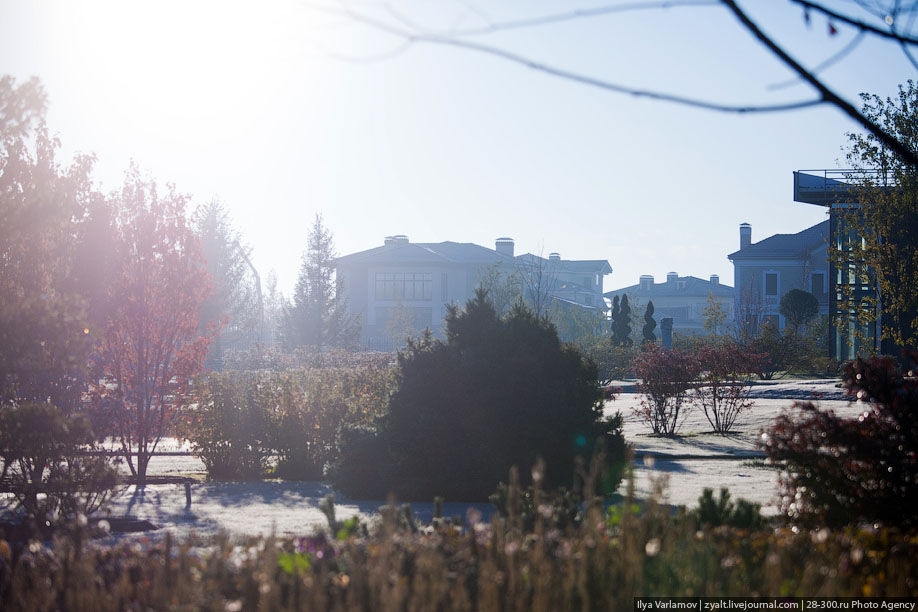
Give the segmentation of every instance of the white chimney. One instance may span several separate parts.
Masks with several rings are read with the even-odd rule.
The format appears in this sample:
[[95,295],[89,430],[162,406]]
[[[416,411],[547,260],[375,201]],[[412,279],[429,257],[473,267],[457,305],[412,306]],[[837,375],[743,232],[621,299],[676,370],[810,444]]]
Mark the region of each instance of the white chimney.
[[514,240],[509,237],[501,237],[496,239],[495,246],[495,250],[499,253],[510,257],[514,257]]
[[640,287],[642,291],[649,291],[653,288],[654,282],[654,277],[651,275],[641,275],[639,281]]
[[719,285],[719,275],[714,274],[710,276],[710,283],[713,285]]
[[751,225],[747,223],[740,224],[740,249],[748,248],[751,244]]
[[553,252],[549,254],[549,260],[552,261],[560,261],[560,254],[556,252]]
[[678,279],[678,274],[675,272],[669,272],[667,275],[667,283],[674,282]]

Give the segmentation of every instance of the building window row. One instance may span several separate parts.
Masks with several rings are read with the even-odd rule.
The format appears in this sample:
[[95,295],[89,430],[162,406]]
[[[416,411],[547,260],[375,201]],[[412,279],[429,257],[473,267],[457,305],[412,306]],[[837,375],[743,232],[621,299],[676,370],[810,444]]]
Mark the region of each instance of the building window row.
[[432,300],[432,273],[377,273],[375,280],[375,296],[377,300]]

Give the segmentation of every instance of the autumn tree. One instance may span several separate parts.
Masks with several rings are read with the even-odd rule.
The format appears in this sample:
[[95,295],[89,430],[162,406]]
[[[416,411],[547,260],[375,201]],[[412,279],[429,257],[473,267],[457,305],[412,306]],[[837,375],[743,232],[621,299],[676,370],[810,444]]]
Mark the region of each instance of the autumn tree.
[[115,429],[130,470],[142,481],[146,476],[149,461],[162,437],[168,432],[174,414],[192,377],[202,371],[204,358],[212,333],[202,334],[199,325],[201,306],[210,294],[211,280],[201,253],[200,242],[186,219],[187,199],[170,186],[162,193],[152,179],[143,177],[133,165],[127,173],[124,185],[112,198],[117,215],[114,221],[115,250],[111,255],[117,266],[117,272],[109,281],[110,308],[97,356],[100,383],[96,389],[98,402],[111,407],[116,418]]
[[11,77],[0,77],[0,251],[0,401],[51,403],[68,412],[79,405],[85,382],[85,368],[91,334],[96,330],[89,324],[90,312],[83,285],[75,281],[87,277],[87,232],[92,211],[96,209],[100,196],[93,190],[90,175],[93,159],[88,156],[77,156],[68,167],[63,167],[55,160],[59,142],[52,137],[44,123],[45,99],[41,85],[34,79],[17,86]]
[[359,333],[359,323],[355,316],[348,312],[347,305],[336,285],[334,262],[334,251],[332,234],[324,225],[321,215],[317,215],[308,237],[307,248],[302,258],[300,270],[291,304],[285,309],[281,331],[285,347],[289,349],[304,346],[319,348],[326,347],[349,347],[354,344]]
[[[830,255],[836,267],[845,270],[855,282],[841,284],[838,311],[842,314],[836,324],[847,327],[850,321],[862,326],[873,324],[879,314],[882,318],[882,336],[896,345],[914,347],[918,341],[918,213],[918,168],[906,158],[892,151],[872,134],[850,133],[847,157],[856,187],[858,206],[840,214],[845,231],[840,232],[841,245],[831,245]],[[904,143],[912,151],[918,151],[918,88],[910,79],[906,86],[900,86],[898,98],[883,99],[875,95],[862,94],[863,113]]]
[[705,306],[702,310],[703,326],[706,331],[716,339],[726,322],[728,317],[727,311],[722,301],[713,296],[713,292],[709,292]]

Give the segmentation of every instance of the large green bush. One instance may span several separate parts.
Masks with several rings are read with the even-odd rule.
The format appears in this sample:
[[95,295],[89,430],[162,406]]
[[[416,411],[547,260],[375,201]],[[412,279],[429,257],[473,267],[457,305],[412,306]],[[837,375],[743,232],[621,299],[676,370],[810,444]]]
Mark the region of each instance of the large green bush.
[[514,464],[527,476],[539,456],[547,465],[546,482],[550,485],[570,485],[577,456],[589,457],[597,446],[605,445],[608,459],[607,484],[611,491],[618,484],[624,452],[620,418],[604,420],[596,366],[572,347],[560,343],[554,326],[519,303],[506,317],[500,318],[482,290],[461,310],[452,307],[446,315],[446,342],[427,337],[411,344],[399,357],[399,384],[389,403],[389,412],[372,433],[353,434],[343,451],[343,461],[333,473],[333,484],[349,494],[364,497],[381,497],[391,493],[407,499],[431,499],[436,495],[455,500],[485,500]]

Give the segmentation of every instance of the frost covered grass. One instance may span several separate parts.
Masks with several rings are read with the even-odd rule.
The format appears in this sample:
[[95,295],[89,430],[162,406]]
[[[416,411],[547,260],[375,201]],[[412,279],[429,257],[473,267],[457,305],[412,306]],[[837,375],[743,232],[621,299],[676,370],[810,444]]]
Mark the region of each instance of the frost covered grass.
[[524,492],[510,485],[508,513],[486,522],[474,511],[459,522],[437,518],[428,526],[419,526],[405,512],[390,506],[377,524],[368,527],[355,518],[339,521],[330,512],[324,530],[299,537],[197,537],[130,540],[105,547],[86,542],[78,531],[60,537],[51,545],[33,542],[15,547],[0,541],[0,608],[7,610],[301,610],[595,610],[630,609],[634,596],[918,596],[918,538],[914,533],[864,527],[839,530],[787,528],[768,525],[748,530],[702,522],[701,513],[671,510],[653,499],[640,505],[628,497],[621,504],[604,509],[600,503],[587,503],[573,522],[555,515],[554,505],[539,491],[534,492],[534,516],[524,518],[521,501]]

